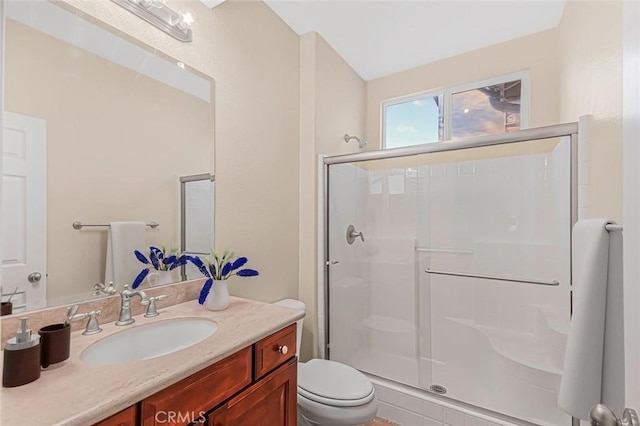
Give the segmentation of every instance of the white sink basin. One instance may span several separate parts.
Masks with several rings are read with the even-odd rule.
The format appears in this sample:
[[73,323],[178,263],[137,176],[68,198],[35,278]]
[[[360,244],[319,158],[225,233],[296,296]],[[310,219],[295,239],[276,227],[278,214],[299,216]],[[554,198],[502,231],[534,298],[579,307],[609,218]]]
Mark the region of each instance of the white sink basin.
[[187,318],[166,320],[127,329],[102,339],[85,349],[80,356],[83,361],[90,364],[117,364],[154,358],[184,349],[201,341],[212,335],[217,331],[218,327],[214,322],[208,320]]

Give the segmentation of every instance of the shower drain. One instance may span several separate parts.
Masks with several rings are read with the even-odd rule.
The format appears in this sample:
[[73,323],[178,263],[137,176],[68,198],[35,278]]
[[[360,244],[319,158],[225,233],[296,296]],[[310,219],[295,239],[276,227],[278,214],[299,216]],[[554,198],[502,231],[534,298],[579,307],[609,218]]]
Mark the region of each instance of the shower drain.
[[430,390],[436,393],[441,394],[446,394],[447,390],[445,387],[440,385],[435,384],[430,386]]

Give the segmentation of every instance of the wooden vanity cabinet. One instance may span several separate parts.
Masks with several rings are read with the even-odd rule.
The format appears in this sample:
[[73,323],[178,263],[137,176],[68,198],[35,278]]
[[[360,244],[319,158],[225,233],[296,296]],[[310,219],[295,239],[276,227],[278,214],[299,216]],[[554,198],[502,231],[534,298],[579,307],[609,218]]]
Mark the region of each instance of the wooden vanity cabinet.
[[297,360],[295,356],[296,342],[296,323],[289,326],[170,386],[119,413],[100,422],[94,426],[141,426],[203,424],[213,426],[241,425],[254,426],[295,426],[297,418]]

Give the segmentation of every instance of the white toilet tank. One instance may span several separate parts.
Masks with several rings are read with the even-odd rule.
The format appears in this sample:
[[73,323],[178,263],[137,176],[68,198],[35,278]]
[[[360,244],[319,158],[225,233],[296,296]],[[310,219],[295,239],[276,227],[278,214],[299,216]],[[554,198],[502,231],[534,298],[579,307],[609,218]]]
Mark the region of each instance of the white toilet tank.
[[[284,299],[274,303],[276,305],[304,312],[306,315],[306,305],[302,302],[298,300],[292,299]],[[296,322],[297,326],[296,355],[299,356],[301,346],[303,325],[304,317]]]

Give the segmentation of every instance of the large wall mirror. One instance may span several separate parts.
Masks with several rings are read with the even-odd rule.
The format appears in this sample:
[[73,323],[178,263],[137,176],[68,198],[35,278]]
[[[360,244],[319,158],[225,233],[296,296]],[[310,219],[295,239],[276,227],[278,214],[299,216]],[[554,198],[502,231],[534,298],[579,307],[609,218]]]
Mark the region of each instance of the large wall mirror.
[[[14,313],[91,298],[94,284],[119,275],[112,270],[122,263],[118,249],[127,249],[128,262],[133,258],[132,243],[144,252],[151,246],[181,249],[181,177],[213,174],[214,84],[212,79],[84,15],[47,1],[37,2],[5,2],[4,95],[2,233],[2,296],[4,301],[13,293]],[[203,234],[213,238],[213,193],[199,199],[201,216]],[[170,281],[180,281],[182,272],[177,268],[170,276]],[[120,290],[128,279],[121,278],[114,283]],[[127,267],[141,270],[145,266],[139,262]]]

